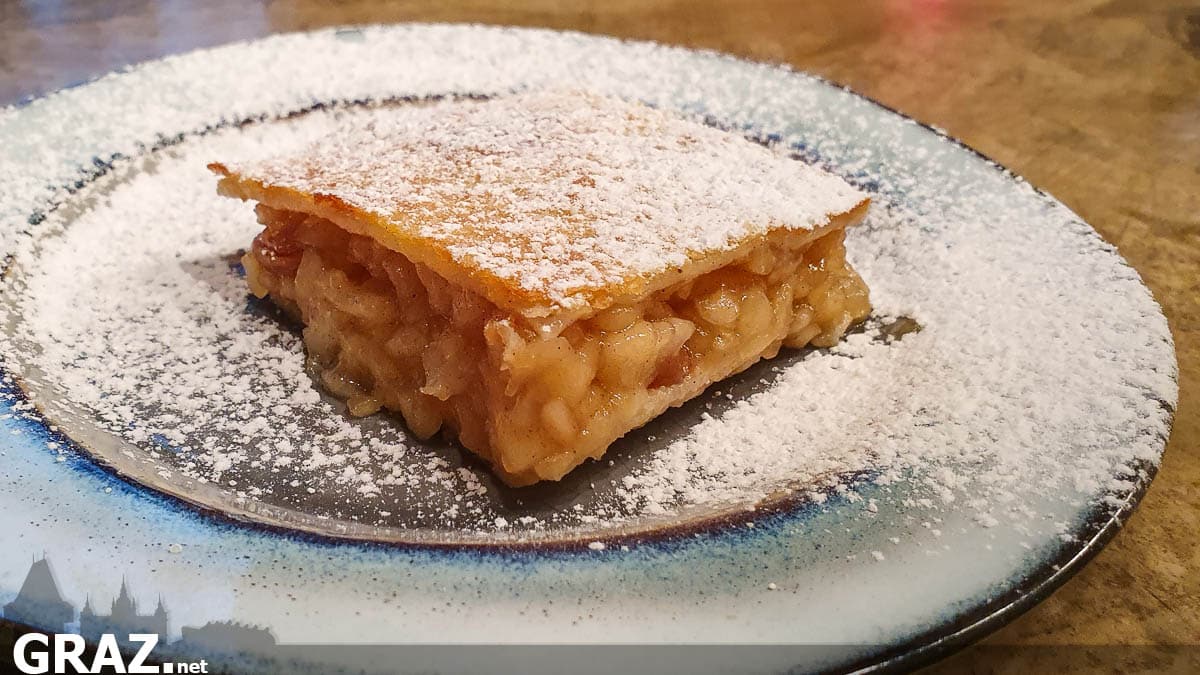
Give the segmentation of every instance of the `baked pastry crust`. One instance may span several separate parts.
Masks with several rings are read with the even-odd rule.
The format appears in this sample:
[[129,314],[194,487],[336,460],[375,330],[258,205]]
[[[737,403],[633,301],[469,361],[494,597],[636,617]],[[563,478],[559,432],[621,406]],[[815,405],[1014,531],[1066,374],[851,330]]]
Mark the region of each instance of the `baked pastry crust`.
[[731,134],[633,102],[568,92],[535,92],[481,101],[450,101],[423,107],[387,110],[296,155],[251,164],[213,163],[221,194],[259,202],[258,215],[265,228],[244,260],[251,289],[297,315],[305,324],[305,343],[326,386],[347,400],[353,414],[368,414],[383,407],[399,411],[419,436],[447,428],[514,486],[561,477],[588,457],[600,457],[612,441],[715,382],[777,352],[781,346],[830,345],[869,311],[866,288],[844,259],[844,228],[863,218],[867,198],[834,176]]

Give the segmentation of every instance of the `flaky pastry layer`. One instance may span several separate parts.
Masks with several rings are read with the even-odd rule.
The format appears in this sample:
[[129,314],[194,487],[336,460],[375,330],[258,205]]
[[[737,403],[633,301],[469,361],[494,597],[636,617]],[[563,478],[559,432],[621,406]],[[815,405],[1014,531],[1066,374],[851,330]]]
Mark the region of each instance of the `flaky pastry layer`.
[[815,235],[845,226],[865,213],[867,197],[835,176],[729,132],[635,102],[575,92],[536,91],[479,101],[445,101],[424,106],[382,107],[303,151],[263,161],[214,163],[221,193],[280,209],[317,215],[348,231],[366,236],[530,322],[568,322],[607,307],[625,304],[726,264],[775,231]]

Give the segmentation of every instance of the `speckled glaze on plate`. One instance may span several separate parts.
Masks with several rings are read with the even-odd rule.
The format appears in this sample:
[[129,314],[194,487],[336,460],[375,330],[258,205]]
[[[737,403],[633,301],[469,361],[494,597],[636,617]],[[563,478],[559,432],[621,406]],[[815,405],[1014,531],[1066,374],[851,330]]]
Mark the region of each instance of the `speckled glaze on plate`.
[[[1151,481],[1174,404],[1174,353],[1159,309],[1122,262],[1064,208],[969,150],[866,100],[804,75],[715,55],[571,34],[477,27],[399,26],[285,36],[162,60],[8,112],[0,120],[1,162],[29,167],[22,179],[0,184],[0,242],[34,229],[51,213],[66,222],[140,169],[111,176],[112,162],[170,156],[199,137],[337,105],[438,95],[487,95],[521,87],[553,85],[570,73],[584,86],[621,81],[623,59],[653,64],[654,82],[626,78],[624,94],[649,99],[673,88],[675,105],[759,137],[788,139],[802,155],[876,193],[877,204],[907,204],[903,181],[878,181],[880,165],[838,163],[856,149],[807,132],[825,125],[862,130],[856,142],[885,156],[890,171],[911,157],[913,181],[982,188],[1006,208],[1092,248],[1096,292],[1118,287],[1134,294],[1130,330],[1148,335],[1146,351],[1122,366],[1132,373],[1158,363],[1163,377],[1144,391],[1158,413],[1139,421],[1154,451],[1133,461],[1118,490],[1086,482],[1068,497],[1044,494],[1032,474],[1016,499],[1052,527],[983,527],[975,507],[949,502],[931,521],[912,506],[917,484],[861,482],[852,493],[833,493],[820,503],[786,494],[765,502],[753,498],[616,523],[587,523],[503,536],[427,522],[404,510],[385,523],[332,516],[319,497],[274,503],[160,472],[161,466],[88,425],[86,412],[55,405],[54,384],[22,364],[22,377],[6,376],[0,435],[0,542],[8,552],[0,563],[0,602],[16,597],[33,554],[49,556],[63,597],[79,608],[86,597],[114,597],[123,574],[144,604],[160,594],[169,608],[172,630],[228,619],[268,628],[280,644],[503,643],[707,643],[836,645],[723,663],[705,659],[702,666],[750,671],[910,668],[976,639],[1030,607],[1072,575],[1112,537]],[[621,441],[608,464],[592,464],[562,483],[514,496],[493,482],[486,485],[497,513],[541,515],[604,498],[585,486],[618,480],[694,424],[699,409],[686,406]],[[71,115],[99,116],[113,95],[147,100],[155,119],[177,120],[169,133],[132,118],[111,118],[107,131],[75,137]],[[401,64],[417,53],[450,63],[440,76],[406,72],[389,81],[353,76],[354,63],[389,60]],[[761,366],[721,386],[737,402],[770,385],[771,366]],[[344,66],[346,78],[320,82],[296,69],[313,50]],[[239,88],[235,70],[243,65],[277,72],[270,95]],[[62,142],[23,148],[32,128],[44,139],[49,119]],[[211,102],[201,107],[171,92],[211,90]],[[15,276],[37,260],[8,259],[4,273]],[[370,669],[404,671],[405,664],[369,662]],[[794,352],[773,366],[801,362],[807,355]],[[450,669],[489,668],[468,660]],[[468,461],[446,446],[453,465]],[[795,111],[789,129],[773,125]],[[559,63],[551,77],[538,65]],[[269,651],[257,667],[273,668]]]

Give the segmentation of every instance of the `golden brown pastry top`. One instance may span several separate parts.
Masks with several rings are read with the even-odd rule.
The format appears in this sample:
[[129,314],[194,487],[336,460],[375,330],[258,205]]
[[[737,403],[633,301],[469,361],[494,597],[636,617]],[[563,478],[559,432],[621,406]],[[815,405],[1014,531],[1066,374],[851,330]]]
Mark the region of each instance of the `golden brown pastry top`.
[[637,103],[580,93],[545,90],[480,100],[448,100],[429,105],[387,106],[299,153],[248,164],[231,161],[209,165],[221,177],[221,193],[279,208],[315,213],[429,266],[453,282],[471,287],[501,307],[535,320],[584,315],[719,266],[745,244],[776,230],[788,230],[809,236],[856,220],[865,212],[867,197],[839,178],[726,131]]

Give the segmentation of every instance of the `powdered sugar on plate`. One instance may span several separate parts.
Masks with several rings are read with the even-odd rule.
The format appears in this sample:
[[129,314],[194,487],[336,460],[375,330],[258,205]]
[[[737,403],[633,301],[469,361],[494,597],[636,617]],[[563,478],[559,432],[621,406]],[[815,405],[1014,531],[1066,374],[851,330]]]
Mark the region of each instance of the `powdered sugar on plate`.
[[[348,41],[331,32],[282,38],[173,59],[0,116],[0,135],[14,151],[0,159],[0,236],[10,257],[4,292],[3,368],[21,379],[31,401],[97,457],[155,488],[244,517],[348,536],[445,540],[567,536],[593,542],[602,534],[753,507],[765,498],[788,492],[823,508],[849,507],[866,519],[891,505],[917,511],[932,533],[939,509],[967,510],[980,528],[1044,529],[1032,495],[1076,502],[1120,502],[1158,461],[1176,396],[1174,359],[1165,320],[1131,268],[1068,210],[946,140],[824,84],[781,70],[649,46],[584,40],[577,36],[467,28],[371,29]],[[370,120],[375,104],[328,106],[280,121],[286,115],[328,101],[368,101],[568,85],[653,103],[767,140],[847,179],[873,197],[872,215],[848,237],[849,256],[870,287],[875,313],[868,325],[832,350],[788,354],[753,369],[619,442],[605,462],[591,464],[558,486],[508,492],[448,444],[418,444],[390,417],[350,420],[303,373],[303,349],[294,331],[264,304],[249,301],[235,261],[258,229],[248,206],[217,196],[205,163],[222,157],[264,157],[309,144],[347,123]],[[124,94],[147,86],[161,93],[152,105]],[[860,500],[855,491],[868,487],[881,496]]]

